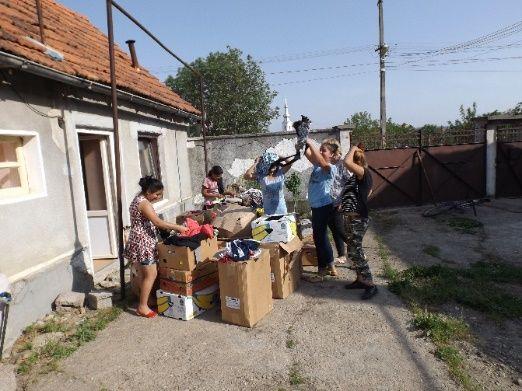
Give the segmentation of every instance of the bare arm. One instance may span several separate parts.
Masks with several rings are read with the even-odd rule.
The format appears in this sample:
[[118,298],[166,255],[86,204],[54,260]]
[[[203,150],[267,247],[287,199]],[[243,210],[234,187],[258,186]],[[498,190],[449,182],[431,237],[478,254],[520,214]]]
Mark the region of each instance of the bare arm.
[[260,157],[256,158],[253,164],[246,172],[243,177],[246,180],[256,180],[256,176],[255,171],[257,165],[259,161],[259,158]]
[[158,228],[166,230],[174,230],[180,233],[184,233],[188,230],[186,227],[179,225],[167,222],[163,220],[158,216],[150,202],[146,200],[140,202],[138,207],[141,213],[155,225]]
[[363,179],[364,173],[364,167],[360,166],[353,161],[354,155],[357,150],[361,150],[357,147],[353,145],[349,152],[346,156],[344,160],[344,163],[345,167],[355,175],[356,175],[359,180]]
[[202,195],[207,198],[221,198],[224,197],[220,194],[218,193],[214,193],[210,191],[212,190],[205,188],[207,187],[202,186]]
[[306,143],[308,147],[305,152],[305,155],[310,162],[315,165],[319,166],[324,170],[329,171],[331,170],[331,166],[326,161],[321,154],[317,148],[307,139]]

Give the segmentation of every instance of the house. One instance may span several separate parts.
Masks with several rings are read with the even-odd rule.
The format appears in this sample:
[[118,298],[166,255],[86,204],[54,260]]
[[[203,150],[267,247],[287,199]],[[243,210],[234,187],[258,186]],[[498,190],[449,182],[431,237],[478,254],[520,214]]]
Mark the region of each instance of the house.
[[[39,19],[35,0],[0,0],[0,273],[7,275],[12,287],[13,299],[7,327],[6,347],[12,344],[23,328],[51,310],[51,304],[59,293],[67,290],[84,291],[90,289],[99,273],[117,263],[117,247],[115,201],[115,143],[110,102],[110,80],[107,36],[92,25],[87,18],[51,0],[41,0],[42,12]],[[165,185],[164,198],[154,206],[167,219],[191,206],[192,195],[186,143],[186,131],[191,121],[198,121],[199,111],[178,96],[143,68],[139,68],[123,50],[117,47],[115,51],[119,109],[119,124],[122,177],[121,184],[124,226],[130,224],[128,208],[138,189],[138,178],[149,174],[161,178]]]

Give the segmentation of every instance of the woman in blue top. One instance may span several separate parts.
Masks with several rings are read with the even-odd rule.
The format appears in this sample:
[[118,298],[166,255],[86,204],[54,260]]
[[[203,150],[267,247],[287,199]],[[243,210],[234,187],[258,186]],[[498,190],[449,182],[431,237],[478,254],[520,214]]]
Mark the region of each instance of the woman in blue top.
[[338,153],[339,145],[326,140],[321,144],[319,151],[307,138],[305,155],[313,166],[308,188],[308,198],[312,213],[312,219],[313,237],[317,252],[319,281],[326,275],[336,276],[337,272],[334,265],[333,251],[327,233],[328,226],[333,220],[335,211],[331,191],[333,180],[337,172],[337,167],[332,161],[333,157]]
[[275,152],[266,151],[262,156],[257,158],[254,163],[247,171],[243,177],[247,180],[257,180],[260,186],[263,196],[263,207],[265,215],[283,214],[287,214],[287,209],[284,194],[284,188],[285,174],[291,168],[291,163],[282,167],[272,164],[280,158]]

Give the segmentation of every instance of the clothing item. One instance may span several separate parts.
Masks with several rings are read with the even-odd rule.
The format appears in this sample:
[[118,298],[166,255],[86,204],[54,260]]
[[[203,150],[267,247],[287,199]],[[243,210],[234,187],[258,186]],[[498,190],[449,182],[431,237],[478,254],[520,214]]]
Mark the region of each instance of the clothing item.
[[328,225],[329,221],[333,219],[333,203],[317,208],[312,208],[312,221],[313,237],[316,248],[319,269],[323,269],[334,264],[333,252],[327,233]]
[[204,233],[200,233],[190,237],[183,237],[179,235],[175,234],[170,236],[162,242],[166,245],[170,245],[182,247],[187,247],[193,250],[197,249],[201,245],[201,241],[205,240],[209,237]]
[[244,206],[250,206],[254,208],[259,208],[263,206],[263,195],[261,190],[251,188],[242,193],[241,193],[240,197]]
[[301,116],[301,120],[294,122],[293,126],[296,131],[297,137],[296,148],[296,152],[303,154],[306,143],[310,129],[310,125],[311,121],[305,116]]
[[251,239],[238,239],[227,243],[224,249],[215,254],[215,257],[221,262],[235,262],[248,260],[251,258],[255,258],[259,256],[261,252],[260,247],[261,242]]
[[267,176],[272,165],[274,163],[280,158],[275,152],[270,150],[266,150],[260,158],[260,159],[256,166],[256,176],[258,179]]
[[363,177],[359,180],[355,174],[349,178],[345,185],[342,197],[342,207],[343,213],[358,213],[361,217],[366,218],[368,217],[368,208],[367,204],[368,200],[368,196],[373,184],[372,176],[368,168],[365,168]]
[[338,257],[346,256],[347,238],[345,231],[343,213],[334,206],[334,208],[331,219],[328,223],[328,225],[332,233],[332,234]]
[[149,266],[154,265],[159,263],[160,262],[156,259],[157,260],[151,259],[146,259],[141,261],[140,260],[140,265],[145,266]]
[[373,282],[372,275],[362,247],[363,238],[368,228],[369,218],[355,218],[345,214],[344,219],[348,242],[348,257],[353,261],[357,274],[361,276],[365,281],[369,283]]
[[265,214],[269,215],[278,214],[287,214],[287,208],[284,196],[284,185],[285,177],[283,172],[280,168],[275,172],[275,178],[267,175],[259,179],[258,179],[263,195],[263,207]]
[[353,174],[346,168],[342,159],[335,164],[337,168],[337,172],[333,179],[331,190],[331,194],[333,201],[334,206],[340,205],[342,201],[342,196],[345,185],[347,181]]
[[147,260],[158,260],[158,255],[156,247],[157,241],[157,230],[150,220],[143,215],[139,210],[139,204],[147,199],[142,195],[138,195],[133,200],[129,208],[131,224],[131,228],[128,240],[125,247],[124,256],[131,261],[141,262]]
[[185,222],[185,226],[188,228],[188,232],[178,235],[182,238],[188,237],[192,237],[198,234],[204,234],[208,238],[213,238],[214,235],[213,228],[210,224],[201,225],[194,220],[190,218],[186,218]]
[[[204,181],[203,186],[206,189],[212,194],[220,194],[219,191],[219,186],[218,182],[207,176]],[[215,198],[213,198],[205,197],[205,205],[211,205]]]
[[314,165],[309,182],[308,191],[308,197],[309,203],[312,208],[319,208],[327,205],[332,204],[333,200],[331,194],[331,188],[333,179],[337,172],[337,166],[330,164],[330,170],[323,170],[320,166]]

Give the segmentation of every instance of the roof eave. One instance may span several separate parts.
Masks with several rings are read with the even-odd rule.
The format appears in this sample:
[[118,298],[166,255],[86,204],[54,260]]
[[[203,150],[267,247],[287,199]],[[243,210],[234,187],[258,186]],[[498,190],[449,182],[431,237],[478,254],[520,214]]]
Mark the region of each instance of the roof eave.
[[[0,50],[0,63],[12,67],[17,68],[29,73],[77,87],[87,89],[107,95],[111,94],[111,87],[107,85],[76,76],[65,73],[40,64],[36,62]],[[200,116],[171,106],[118,89],[118,98],[146,106],[165,112],[175,114],[184,118],[190,119],[199,120]]]

